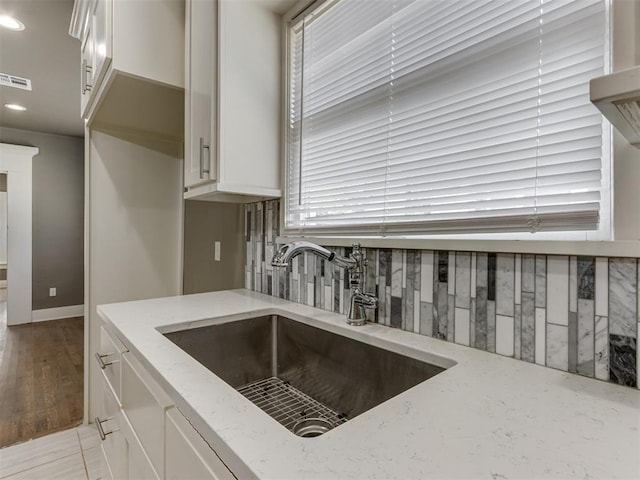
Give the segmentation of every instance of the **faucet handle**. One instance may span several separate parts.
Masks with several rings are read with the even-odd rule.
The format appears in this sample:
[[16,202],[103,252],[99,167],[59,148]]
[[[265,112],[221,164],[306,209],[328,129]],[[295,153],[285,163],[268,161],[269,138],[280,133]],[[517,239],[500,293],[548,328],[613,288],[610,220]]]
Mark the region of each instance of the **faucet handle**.
[[277,267],[287,267],[289,264],[285,257],[290,247],[288,243],[281,246],[273,257],[271,263],[272,266]]
[[356,302],[363,306],[364,308],[371,309],[376,309],[378,306],[378,299],[375,295],[366,293],[360,293],[356,299]]
[[368,261],[363,253],[361,246],[361,244],[356,242],[352,244],[352,250],[351,257],[355,260],[359,262],[361,267],[365,267],[368,265]]

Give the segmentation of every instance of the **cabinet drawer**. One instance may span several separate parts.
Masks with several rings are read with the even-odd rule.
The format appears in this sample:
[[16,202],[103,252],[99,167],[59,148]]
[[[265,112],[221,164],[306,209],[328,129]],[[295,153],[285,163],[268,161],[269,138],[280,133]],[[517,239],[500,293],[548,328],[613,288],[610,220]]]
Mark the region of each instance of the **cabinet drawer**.
[[124,418],[118,402],[105,377],[103,380],[102,391],[102,407],[101,414],[96,420],[99,431],[102,431],[104,435],[101,445],[104,458],[103,469],[103,474],[108,473],[110,477],[104,476],[104,478],[110,478],[118,479],[127,478],[127,443],[122,430],[122,425],[124,422]]
[[100,445],[102,455],[101,462],[101,480],[116,480],[116,479],[111,471],[109,463],[108,457],[104,449],[104,446]]
[[121,403],[121,354],[127,350],[125,346],[118,340],[112,336],[101,326],[100,335],[100,347],[95,358],[103,373],[108,383],[113,390],[119,404]]
[[235,478],[216,454],[175,407],[167,410],[166,439],[166,464],[165,479],[170,480],[212,479],[219,480],[231,480]]
[[157,480],[161,478],[142,445],[140,440],[134,431],[127,416],[120,407],[118,402],[105,379],[103,383],[103,402],[102,415],[97,419],[100,423],[100,428],[104,435],[101,446],[103,455],[102,478],[106,479],[121,480],[125,479],[136,480]]
[[143,447],[160,477],[164,476],[164,446],[162,440],[165,434],[165,411],[172,406],[171,400],[168,396],[157,384],[130,353],[124,353],[122,365],[122,405],[124,411]]
[[[159,480],[163,477],[158,472],[157,468],[153,465],[151,460],[142,445],[140,439],[136,434],[133,429],[125,414],[123,417],[122,430],[127,442],[127,453],[126,464],[127,476],[122,478],[126,478],[130,480]],[[158,443],[162,444],[161,440],[158,439]]]

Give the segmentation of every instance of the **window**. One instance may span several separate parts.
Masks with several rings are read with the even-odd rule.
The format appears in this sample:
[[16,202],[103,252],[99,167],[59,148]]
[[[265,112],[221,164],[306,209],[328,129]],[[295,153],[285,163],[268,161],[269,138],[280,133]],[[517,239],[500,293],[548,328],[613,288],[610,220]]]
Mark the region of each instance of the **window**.
[[289,104],[285,201],[285,232],[319,233],[420,234],[597,230],[602,209],[607,208],[609,191],[610,129],[588,99],[589,80],[608,71],[608,3],[604,0],[453,0],[328,0],[314,6],[292,21],[289,33]]

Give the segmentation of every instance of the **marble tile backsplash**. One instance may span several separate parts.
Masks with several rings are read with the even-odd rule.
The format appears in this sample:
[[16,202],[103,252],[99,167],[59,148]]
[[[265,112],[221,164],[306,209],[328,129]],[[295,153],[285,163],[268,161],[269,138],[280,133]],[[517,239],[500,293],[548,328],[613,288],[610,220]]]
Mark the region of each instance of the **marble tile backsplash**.
[[[389,326],[600,380],[637,388],[640,359],[637,352],[638,334],[640,330],[639,259],[526,254],[367,248],[367,291],[376,293],[380,305],[371,320]],[[335,312],[345,313],[349,302],[348,272],[310,254],[297,256],[288,269],[273,268],[269,263],[275,251],[279,225],[279,200],[245,205],[246,266],[245,286],[250,289]],[[347,256],[350,248],[326,246]]]

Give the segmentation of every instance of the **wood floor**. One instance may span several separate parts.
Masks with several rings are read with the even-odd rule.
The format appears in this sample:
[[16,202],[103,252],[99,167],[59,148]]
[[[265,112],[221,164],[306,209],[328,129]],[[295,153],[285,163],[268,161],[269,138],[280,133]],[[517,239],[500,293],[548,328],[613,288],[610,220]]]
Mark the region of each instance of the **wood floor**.
[[83,319],[80,317],[6,327],[6,303],[0,303],[0,366],[0,448],[78,425],[82,421],[83,411]]

